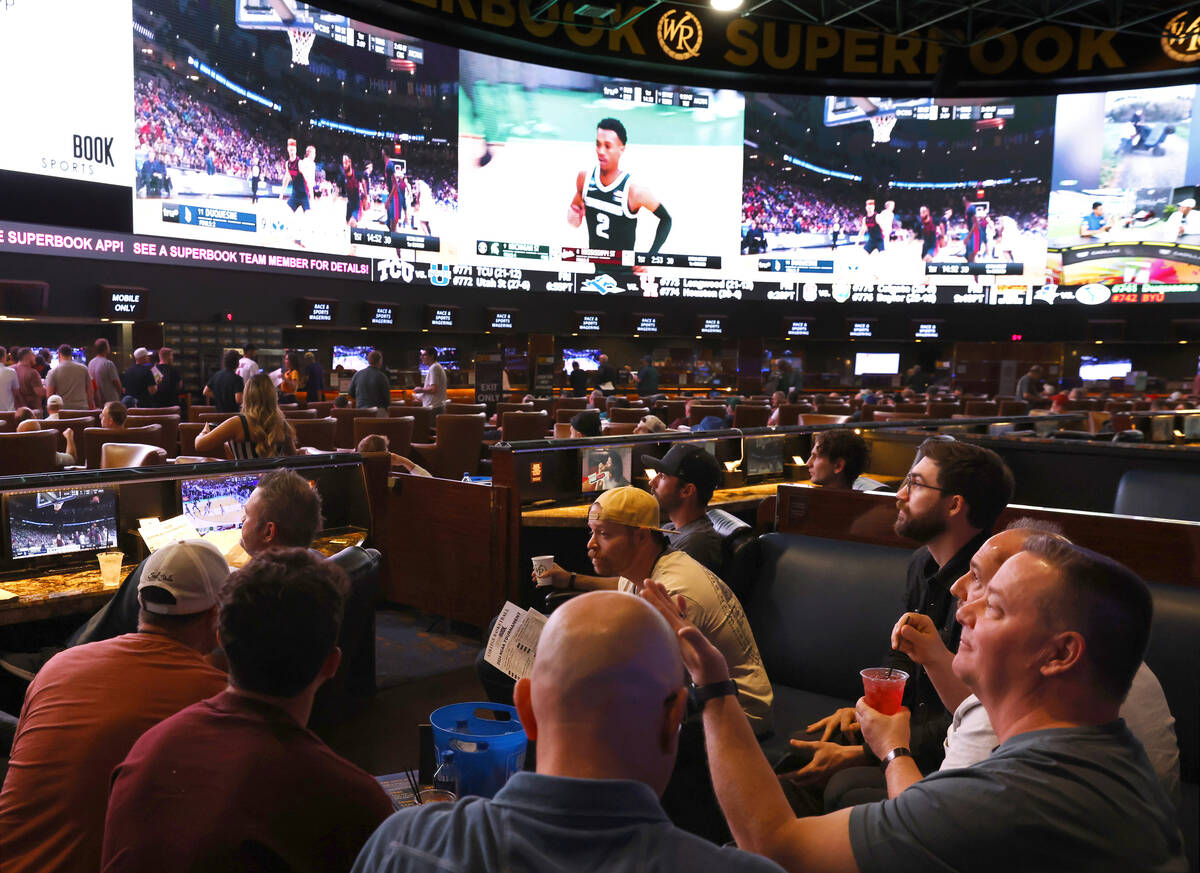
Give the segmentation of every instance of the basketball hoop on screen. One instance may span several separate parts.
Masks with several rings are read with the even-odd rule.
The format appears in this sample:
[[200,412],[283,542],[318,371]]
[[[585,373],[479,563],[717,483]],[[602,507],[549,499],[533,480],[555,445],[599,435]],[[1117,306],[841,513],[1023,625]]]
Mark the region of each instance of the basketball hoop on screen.
[[872,125],[873,141],[876,143],[885,143],[890,141],[892,132],[897,121],[897,117],[894,113],[872,115],[868,119]]
[[309,56],[315,36],[315,31],[307,28],[288,27],[287,31],[292,50],[292,64],[309,65]]

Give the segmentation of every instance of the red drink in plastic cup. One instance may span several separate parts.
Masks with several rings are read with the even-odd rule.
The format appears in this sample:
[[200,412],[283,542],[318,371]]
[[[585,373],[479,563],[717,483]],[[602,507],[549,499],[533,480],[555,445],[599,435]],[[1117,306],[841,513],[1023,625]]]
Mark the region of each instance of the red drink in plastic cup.
[[885,715],[895,714],[901,707],[903,694],[908,675],[904,670],[892,669],[889,674],[888,668],[868,668],[860,671],[863,682],[866,703],[872,708]]

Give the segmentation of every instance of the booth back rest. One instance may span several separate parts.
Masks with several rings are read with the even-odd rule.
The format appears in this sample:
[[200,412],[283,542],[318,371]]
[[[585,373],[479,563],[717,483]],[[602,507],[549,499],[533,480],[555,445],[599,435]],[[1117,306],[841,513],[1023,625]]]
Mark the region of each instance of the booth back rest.
[[1200,475],[1141,470],[1129,470],[1121,476],[1115,498],[1113,512],[1117,514],[1200,522]]
[[29,473],[48,472],[56,469],[55,456],[60,433],[51,429],[20,433],[0,433],[0,475],[17,475]]
[[903,609],[906,572],[911,550],[790,534],[768,534],[761,537],[762,568],[745,609],[771,682],[853,701],[863,694],[859,671],[886,656],[890,632]]
[[407,457],[410,453],[414,435],[414,416],[405,417],[373,418],[354,418],[354,438],[355,448],[366,435],[379,434],[387,436],[389,443],[389,452]]

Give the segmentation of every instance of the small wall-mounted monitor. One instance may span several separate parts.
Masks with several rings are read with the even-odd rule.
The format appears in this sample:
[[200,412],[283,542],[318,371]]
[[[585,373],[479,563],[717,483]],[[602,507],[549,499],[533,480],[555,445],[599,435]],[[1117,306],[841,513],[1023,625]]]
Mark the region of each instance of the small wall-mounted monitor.
[[117,491],[116,486],[96,486],[70,489],[51,489],[5,493],[3,501],[11,558],[17,560],[69,553],[99,551],[116,547],[118,530]]
[[517,310],[511,309],[488,308],[486,311],[487,325],[487,330],[502,331],[513,331],[516,327],[516,322]]
[[362,311],[361,326],[371,328],[388,328],[397,326],[397,313],[396,306],[390,303],[368,302],[362,304]]
[[426,314],[423,326],[428,329],[453,329],[459,327],[459,311],[457,306],[432,305],[426,305]]
[[1106,381],[1110,379],[1124,379],[1132,369],[1132,360],[1121,358],[1101,358],[1094,356],[1080,356],[1079,378],[1085,381]]
[[808,319],[787,319],[785,322],[785,335],[788,337],[808,337],[812,336],[812,322]]
[[725,334],[727,322],[727,317],[723,315],[711,315],[709,316],[697,316],[697,333],[702,336],[719,336]]
[[258,475],[230,475],[180,480],[182,514],[186,516],[201,535],[214,531],[240,528],[244,518],[244,508],[258,482]]
[[912,320],[913,339],[940,339],[943,326],[942,320]]
[[604,317],[602,313],[590,312],[575,312],[572,324],[571,332],[582,334],[596,334],[602,332],[604,328]]
[[632,446],[618,447],[590,448],[581,450],[581,491],[586,492],[597,492],[610,490],[630,484]]
[[337,307],[337,300],[302,298],[298,302],[298,319],[301,324],[308,325],[331,325],[336,321]]
[[634,315],[633,333],[638,336],[645,335],[657,335],[660,331],[661,316],[657,314],[648,314],[644,313]]
[[34,316],[44,314],[48,308],[49,284],[43,281],[0,280],[0,312],[12,316]]
[[149,292],[146,288],[124,286],[100,285],[100,317],[116,320],[132,321],[145,319],[147,313]]
[[899,373],[899,353],[857,353],[855,357],[855,375],[894,375]]
[[357,371],[366,369],[369,365],[367,355],[373,350],[373,346],[359,345],[352,346],[348,345],[334,345],[333,349],[332,366],[335,371],[340,365],[343,369]]
[[864,319],[847,319],[846,324],[847,336],[851,338],[873,338],[875,335],[875,319]]

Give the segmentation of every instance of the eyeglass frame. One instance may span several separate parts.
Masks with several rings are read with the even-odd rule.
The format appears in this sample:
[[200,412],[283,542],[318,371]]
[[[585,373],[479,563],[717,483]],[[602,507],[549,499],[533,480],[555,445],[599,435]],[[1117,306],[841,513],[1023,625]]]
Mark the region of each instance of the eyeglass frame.
[[944,495],[950,493],[947,489],[942,487],[929,485],[923,481],[913,481],[913,475],[910,471],[901,482],[897,492],[907,489],[911,491],[914,488],[924,488],[940,492]]

